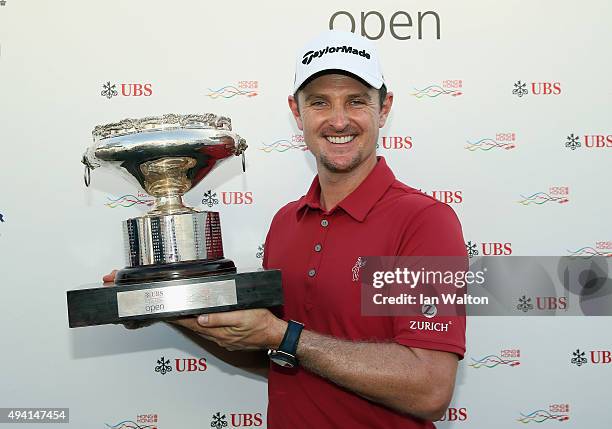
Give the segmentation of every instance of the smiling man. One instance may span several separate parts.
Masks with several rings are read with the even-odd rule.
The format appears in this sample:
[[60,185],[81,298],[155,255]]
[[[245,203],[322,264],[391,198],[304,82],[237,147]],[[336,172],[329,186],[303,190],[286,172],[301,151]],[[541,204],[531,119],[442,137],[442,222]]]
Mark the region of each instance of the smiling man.
[[452,397],[458,361],[465,353],[465,318],[459,318],[452,328],[444,332],[413,329],[415,317],[384,316],[366,317],[361,314],[359,273],[365,255],[447,256],[466,255],[460,224],[453,211],[446,205],[396,180],[383,158],[375,156],[379,129],[385,125],[393,103],[393,94],[387,92],[374,44],[351,33],[329,31],[307,45],[297,57],[294,92],[288,99],[290,109],[310,151],[316,160],[318,172],[305,196],[282,207],[273,219],[265,244],[264,267],[282,269],[285,303],[278,315],[262,309],[204,315],[196,319],[184,319],[179,323],[230,350],[270,349],[268,427],[272,429],[303,428],[432,428],[432,422],[442,417]]

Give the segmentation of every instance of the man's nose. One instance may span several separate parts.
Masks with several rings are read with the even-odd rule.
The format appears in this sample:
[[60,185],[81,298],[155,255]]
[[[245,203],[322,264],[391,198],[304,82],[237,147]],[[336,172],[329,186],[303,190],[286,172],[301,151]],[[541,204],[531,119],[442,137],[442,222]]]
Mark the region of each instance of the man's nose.
[[345,129],[349,124],[349,119],[346,111],[343,106],[339,106],[332,109],[331,116],[329,120],[330,125],[337,131],[341,131]]

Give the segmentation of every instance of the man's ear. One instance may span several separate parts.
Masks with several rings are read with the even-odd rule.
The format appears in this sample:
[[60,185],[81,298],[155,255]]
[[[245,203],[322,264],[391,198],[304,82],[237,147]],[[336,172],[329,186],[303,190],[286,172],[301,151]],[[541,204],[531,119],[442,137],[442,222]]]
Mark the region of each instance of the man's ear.
[[379,118],[379,128],[382,128],[385,124],[393,103],[393,93],[389,91],[386,95],[385,99],[381,108]]
[[298,103],[295,97],[291,95],[288,96],[288,101],[289,107],[296,122],[296,124],[300,131],[303,131],[303,125],[299,110]]

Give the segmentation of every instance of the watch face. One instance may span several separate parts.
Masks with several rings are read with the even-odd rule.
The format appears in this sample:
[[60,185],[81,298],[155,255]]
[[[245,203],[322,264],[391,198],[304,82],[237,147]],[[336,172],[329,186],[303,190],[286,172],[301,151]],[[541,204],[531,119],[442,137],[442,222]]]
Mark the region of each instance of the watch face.
[[292,363],[288,357],[281,354],[270,354],[270,359],[275,363],[283,367],[288,368],[292,368],[295,366],[293,362]]

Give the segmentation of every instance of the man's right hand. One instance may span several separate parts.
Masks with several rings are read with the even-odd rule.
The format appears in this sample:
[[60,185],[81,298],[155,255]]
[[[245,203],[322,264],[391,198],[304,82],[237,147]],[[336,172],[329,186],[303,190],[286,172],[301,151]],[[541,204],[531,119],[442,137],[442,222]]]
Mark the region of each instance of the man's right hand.
[[114,283],[115,277],[118,270],[113,270],[108,274],[104,275],[103,278],[102,278],[105,285],[108,283]]

